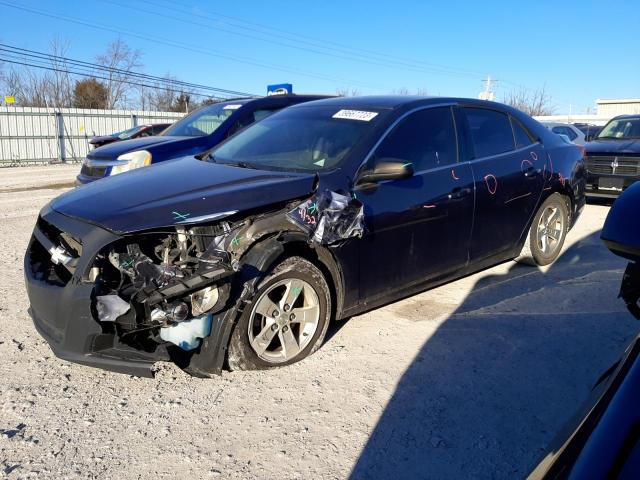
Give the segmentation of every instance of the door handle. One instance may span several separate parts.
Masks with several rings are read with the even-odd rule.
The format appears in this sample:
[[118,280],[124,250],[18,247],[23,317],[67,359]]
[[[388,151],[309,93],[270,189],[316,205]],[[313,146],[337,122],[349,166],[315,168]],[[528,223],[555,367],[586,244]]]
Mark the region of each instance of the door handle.
[[464,198],[472,193],[472,190],[469,188],[463,188],[457,187],[448,195],[448,199],[451,200],[459,200]]
[[540,172],[540,170],[533,167],[529,167],[523,172],[525,177],[530,178],[536,177]]

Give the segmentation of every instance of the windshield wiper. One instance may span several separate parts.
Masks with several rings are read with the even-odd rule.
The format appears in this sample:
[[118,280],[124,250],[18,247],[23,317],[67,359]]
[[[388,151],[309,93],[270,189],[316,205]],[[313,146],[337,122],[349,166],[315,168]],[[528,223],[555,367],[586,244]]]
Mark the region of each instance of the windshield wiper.
[[252,169],[256,169],[257,168],[245,162],[240,161],[236,162],[224,161],[226,162],[219,162],[221,163],[232,166],[242,168]]

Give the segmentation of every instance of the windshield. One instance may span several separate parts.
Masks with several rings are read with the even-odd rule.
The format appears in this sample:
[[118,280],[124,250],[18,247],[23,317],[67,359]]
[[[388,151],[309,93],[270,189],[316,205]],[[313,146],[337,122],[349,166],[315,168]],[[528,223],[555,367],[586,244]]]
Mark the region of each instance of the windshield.
[[249,127],[235,136],[213,151],[205,160],[221,163],[229,163],[251,168],[316,172],[334,168],[342,161],[378,120],[378,112],[346,110],[337,107],[319,106],[309,107],[305,106],[281,111]]
[[208,135],[212,133],[229,117],[238,109],[243,105],[240,103],[226,103],[214,104],[196,111],[180,120],[163,132],[162,136],[190,136],[195,137]]
[[640,138],[640,118],[623,118],[621,119],[615,119],[610,121],[601,131],[596,138],[599,139],[636,139]]
[[122,140],[130,139],[130,138],[144,128],[144,126],[137,126],[132,128],[131,128],[124,131],[118,132],[111,135],[111,136],[116,137],[117,137]]

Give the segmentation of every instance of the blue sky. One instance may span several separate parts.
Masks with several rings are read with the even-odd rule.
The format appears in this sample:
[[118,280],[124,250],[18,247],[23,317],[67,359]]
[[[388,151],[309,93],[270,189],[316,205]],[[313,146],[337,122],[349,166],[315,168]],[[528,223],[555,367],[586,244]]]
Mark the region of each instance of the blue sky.
[[[173,74],[182,80],[251,93],[264,94],[268,83],[293,82],[295,91],[335,93],[336,89],[356,89],[362,94],[390,93],[394,90],[426,91],[430,94],[476,97],[482,87],[481,80],[488,75],[498,79],[496,99],[521,86],[534,90],[545,85],[559,113],[567,113],[570,103],[575,114],[595,105],[596,98],[640,97],[640,62],[638,32],[640,25],[640,3],[636,0],[610,2],[584,1],[505,1],[465,2],[454,0],[443,2],[396,0],[392,2],[329,0],[318,2],[277,1],[107,0],[68,1],[0,0],[0,42],[35,50],[46,50],[54,36],[70,41],[69,57],[90,61],[118,36],[143,53],[144,72],[157,75]],[[100,25],[100,29],[13,8],[9,4]]]

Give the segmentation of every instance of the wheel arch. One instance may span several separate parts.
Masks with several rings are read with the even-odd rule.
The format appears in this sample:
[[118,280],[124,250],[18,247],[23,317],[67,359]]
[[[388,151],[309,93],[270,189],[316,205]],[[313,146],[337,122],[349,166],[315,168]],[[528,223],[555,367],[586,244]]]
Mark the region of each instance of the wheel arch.
[[[261,238],[252,244],[243,255],[242,263],[254,267],[257,272],[264,273],[287,257],[292,256],[299,256],[306,259],[318,267],[324,276],[330,291],[332,311],[331,318],[337,319],[342,317],[344,301],[344,283],[342,273],[338,263],[329,249],[321,245],[309,244],[307,235],[300,232],[281,232]],[[244,281],[251,280],[245,276]]]

